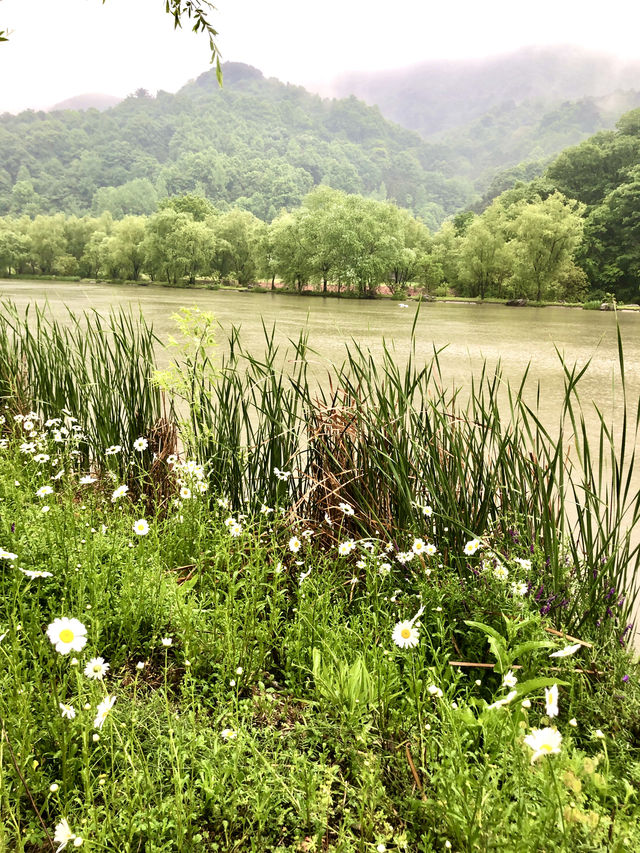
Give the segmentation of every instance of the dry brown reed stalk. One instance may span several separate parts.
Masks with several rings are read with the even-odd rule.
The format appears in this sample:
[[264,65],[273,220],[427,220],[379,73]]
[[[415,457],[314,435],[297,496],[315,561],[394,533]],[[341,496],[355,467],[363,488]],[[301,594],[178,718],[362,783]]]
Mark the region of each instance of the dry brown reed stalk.
[[177,488],[176,478],[167,462],[168,457],[177,453],[178,445],[178,432],[176,422],[166,417],[161,417],[147,433],[148,451],[151,455],[152,461],[149,470],[149,477],[144,483],[141,491],[146,499],[154,502],[160,512],[165,511],[168,506],[170,498],[176,494]]
[[[332,405],[315,398],[313,409],[308,417],[309,463],[307,470],[309,509],[318,518],[328,517],[335,521],[336,504],[347,503],[354,509],[354,517],[340,515],[342,532],[349,528],[351,518],[357,518],[358,531],[383,528],[387,532],[393,530],[393,519],[390,509],[391,501],[377,473],[371,470],[369,450],[371,442],[369,425],[371,416],[366,403],[345,391],[339,390],[333,394]],[[377,433],[375,439],[379,448],[385,437]]]

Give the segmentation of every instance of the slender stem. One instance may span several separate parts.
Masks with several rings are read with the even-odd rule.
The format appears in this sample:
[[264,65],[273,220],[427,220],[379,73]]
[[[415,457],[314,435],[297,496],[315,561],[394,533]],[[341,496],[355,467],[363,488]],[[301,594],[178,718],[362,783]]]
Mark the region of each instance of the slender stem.
[[567,849],[567,844],[566,827],[564,819],[564,815],[558,785],[551,755],[548,760],[548,764],[556,795],[558,801],[558,805],[560,816],[560,820],[563,836],[564,844],[564,848]]

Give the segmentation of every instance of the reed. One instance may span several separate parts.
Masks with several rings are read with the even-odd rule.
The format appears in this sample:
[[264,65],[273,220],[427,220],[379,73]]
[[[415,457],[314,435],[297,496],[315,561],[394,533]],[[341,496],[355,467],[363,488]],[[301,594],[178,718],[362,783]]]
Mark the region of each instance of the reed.
[[[240,331],[232,327],[218,360],[203,345],[195,348],[183,370],[182,394],[189,408],[180,439],[185,450],[206,464],[213,496],[226,495],[236,510],[265,503],[285,508],[292,517],[321,523],[326,517],[341,524],[323,528],[329,545],[345,534],[386,536],[397,541],[419,527],[425,504],[450,531],[441,553],[465,577],[471,571],[461,556],[466,538],[486,537],[506,548],[515,540],[543,558],[545,569],[531,592],[565,629],[578,631],[587,623],[603,622],[615,630],[628,618],[636,593],[640,547],[637,534],[640,515],[640,493],[635,485],[636,443],[640,413],[627,399],[623,349],[619,336],[620,415],[615,422],[596,409],[598,428],[590,435],[578,387],[586,369],[564,363],[564,397],[558,424],[545,424],[540,413],[542,389],[532,386],[527,372],[516,387],[504,381],[500,366],[491,372],[485,364],[465,395],[443,381],[438,350],[426,364],[417,360],[414,346],[402,365],[389,343],[376,356],[353,341],[346,345],[343,363],[329,366],[322,379],[313,373],[306,333],[280,346],[274,330],[265,328],[262,354],[244,348]],[[95,311],[54,321],[45,307],[21,315],[11,303],[0,308],[0,393],[19,407],[32,406],[46,416],[66,409],[80,419],[85,433],[87,461],[103,465],[105,448],[118,443],[129,450],[137,437],[146,436],[160,463],[175,447],[176,399],[164,396],[154,379],[159,341],[142,316],[119,310],[104,318]],[[354,516],[343,517],[337,508],[341,501],[355,508]],[[289,479],[278,479],[273,469],[291,472]]]
[[47,307],[34,307],[21,314],[11,302],[0,305],[0,393],[22,409],[28,406],[46,418],[56,416],[64,409],[79,420],[86,442],[81,447],[87,464],[102,466],[106,447],[120,444],[126,452],[131,450],[134,441],[141,436],[156,436],[155,444],[149,446],[149,453],[172,452],[166,446],[176,442],[170,427],[161,428],[172,421],[171,404],[165,404],[162,393],[153,381],[155,366],[155,349],[160,343],[142,315],[121,309],[112,312],[105,318],[96,311],[86,311],[79,317],[69,310],[64,320],[53,319]]

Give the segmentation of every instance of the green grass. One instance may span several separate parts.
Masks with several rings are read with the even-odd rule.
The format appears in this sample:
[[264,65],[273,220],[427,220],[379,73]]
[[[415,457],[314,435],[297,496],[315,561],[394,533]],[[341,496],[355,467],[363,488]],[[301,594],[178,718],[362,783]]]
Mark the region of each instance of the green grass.
[[[624,851],[640,846],[640,674],[627,649],[637,550],[631,535],[640,511],[633,481],[638,413],[630,407],[614,425],[601,418],[596,436],[588,434],[577,390],[583,371],[565,364],[565,404],[559,425],[543,425],[525,376],[517,389],[485,370],[466,399],[441,381],[437,352],[430,363],[399,365],[390,346],[376,359],[353,343],[325,381],[318,385],[304,336],[281,348],[267,329],[263,354],[245,351],[238,331],[214,358],[211,317],[185,310],[174,352],[175,369],[162,377],[189,466],[151,448],[156,400],[152,331],[126,314],[58,326],[42,312],[31,321],[10,313],[0,340],[0,373],[5,401],[0,444],[0,546],[17,557],[0,557],[0,849],[31,852],[58,848],[47,840],[64,817],[87,850],[204,851],[365,851],[503,850]],[[59,617],[75,617],[86,627],[86,646],[59,654],[45,632]],[[525,736],[549,725],[562,734],[560,751],[533,762]],[[121,441],[101,417],[101,391],[108,414],[119,388]],[[392,639],[399,623],[415,620],[416,646],[402,649]],[[99,656],[110,664],[102,681],[84,675],[87,660]],[[559,686],[558,717],[548,717],[544,687]],[[101,729],[94,724],[98,702],[116,697]],[[571,657],[549,658],[577,636],[581,641]],[[74,719],[63,718],[59,702],[75,707]],[[151,446],[138,452],[132,442],[146,436]],[[133,531],[140,518],[150,525],[145,536]],[[106,444],[121,444],[122,451],[105,457]],[[620,347],[620,387],[624,393],[624,358]],[[63,406],[81,420],[78,431]],[[108,356],[103,341],[117,342]]]

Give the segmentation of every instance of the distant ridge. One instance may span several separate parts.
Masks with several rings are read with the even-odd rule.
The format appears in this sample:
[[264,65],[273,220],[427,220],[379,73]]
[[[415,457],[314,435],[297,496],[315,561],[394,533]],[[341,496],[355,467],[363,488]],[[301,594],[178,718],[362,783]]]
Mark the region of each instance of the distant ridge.
[[334,91],[339,98],[353,95],[378,106],[386,117],[428,137],[473,121],[492,109],[535,101],[547,107],[566,101],[590,97],[602,97],[618,90],[640,89],[640,62],[623,62],[614,57],[573,46],[531,47],[501,56],[467,60],[433,60],[405,68],[371,73],[355,72],[340,76],[334,83]]
[[100,111],[106,110],[116,105],[121,102],[123,98],[107,94],[97,93],[84,93],[69,98],[59,102],[46,111],[50,112],[64,110],[77,110],[96,109]]

